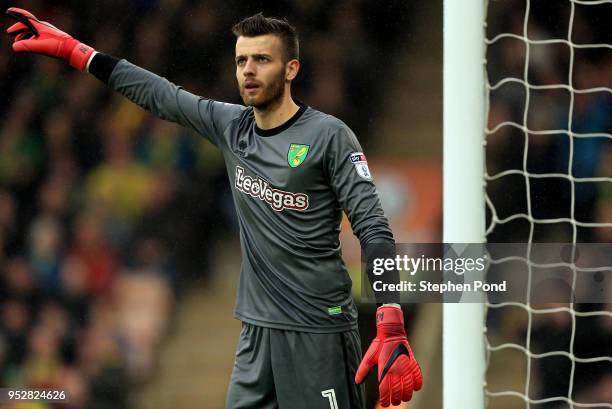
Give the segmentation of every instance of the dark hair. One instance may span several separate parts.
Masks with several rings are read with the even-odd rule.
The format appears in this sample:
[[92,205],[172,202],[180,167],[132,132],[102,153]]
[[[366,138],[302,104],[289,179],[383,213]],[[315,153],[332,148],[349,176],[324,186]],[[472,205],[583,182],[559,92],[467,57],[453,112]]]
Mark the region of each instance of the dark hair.
[[252,37],[269,34],[273,34],[279,36],[283,44],[286,61],[293,59],[299,59],[299,42],[297,33],[295,29],[287,20],[269,17],[265,17],[262,12],[246,18],[235,24],[232,29],[233,34],[237,37],[241,36],[248,37]]

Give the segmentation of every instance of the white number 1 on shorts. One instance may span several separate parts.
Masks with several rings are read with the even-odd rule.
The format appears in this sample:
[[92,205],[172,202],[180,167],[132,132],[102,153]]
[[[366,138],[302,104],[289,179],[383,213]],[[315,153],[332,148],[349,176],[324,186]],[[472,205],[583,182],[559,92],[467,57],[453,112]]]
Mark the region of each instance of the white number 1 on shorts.
[[322,396],[328,398],[330,405],[330,409],[338,409],[338,406],[334,389],[329,389],[321,392]]

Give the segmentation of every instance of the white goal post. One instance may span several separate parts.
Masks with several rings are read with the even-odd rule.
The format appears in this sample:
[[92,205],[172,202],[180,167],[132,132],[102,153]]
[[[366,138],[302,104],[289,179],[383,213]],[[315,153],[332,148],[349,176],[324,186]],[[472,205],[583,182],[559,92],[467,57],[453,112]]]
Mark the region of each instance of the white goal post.
[[[443,5],[444,36],[443,45],[443,118],[443,187],[444,193],[443,204],[443,242],[448,243],[483,243],[485,236],[484,189],[483,185],[484,163],[483,143],[485,120],[484,32],[484,5],[482,0],[444,0]],[[443,310],[443,403],[445,409],[484,409],[485,344],[483,326],[485,312],[483,303],[458,304],[445,302]]]
[[[612,0],[560,0],[548,3],[546,9],[534,0],[443,0],[444,162],[444,243],[483,243],[505,226],[503,236],[508,236],[512,222],[521,221],[528,227],[524,241],[528,252],[519,260],[527,266],[526,297],[523,301],[443,304],[443,400],[445,409],[482,409],[496,407],[495,402],[513,400],[512,408],[554,407],[559,408],[612,408],[604,377],[599,390],[592,379],[584,380],[585,365],[606,365],[612,370],[612,350],[590,349],[587,340],[597,346],[609,342],[607,335],[590,318],[612,321],[611,292],[604,301],[577,301],[575,297],[559,305],[536,302],[531,296],[532,281],[536,276],[535,268],[556,268],[556,263],[535,264],[531,251],[535,244],[552,240],[572,244],[570,257],[564,264],[570,271],[571,292],[576,290],[577,277],[590,269],[577,263],[576,246],[582,242],[610,241],[610,235],[597,236],[595,232],[612,228],[609,212],[596,215],[595,206],[584,205],[606,199],[605,206],[612,208],[611,192],[612,182],[609,165],[584,171],[579,165],[599,163],[579,152],[585,141],[597,143],[599,152],[612,146],[612,124],[599,119],[601,110],[608,116],[612,92],[608,76],[597,74],[612,67],[612,45],[604,18],[612,9]],[[526,364],[519,384],[496,386],[486,368],[493,368],[491,356],[512,351]],[[504,340],[486,334],[487,311],[499,313],[512,308],[525,313],[526,321],[515,334],[516,339]],[[537,333],[532,343],[532,330],[559,312],[568,318],[562,329],[570,336],[567,345],[556,344],[538,345]],[[498,188],[504,195],[495,195],[491,185],[515,176],[524,189],[524,210],[502,206],[514,193]],[[500,159],[493,155],[485,162],[485,143],[502,140],[516,148],[512,164],[492,165]],[[542,195],[542,182],[553,192],[560,179],[565,185],[568,206],[560,217],[557,210],[541,206],[546,200],[564,203],[562,198]],[[545,369],[550,373],[556,369],[547,358],[563,358],[568,369],[557,372],[564,378],[552,386],[543,382]],[[544,226],[570,226],[569,236],[557,232],[535,235]],[[604,266],[592,268],[612,274],[612,262],[604,257]],[[491,50],[507,52],[513,65]],[[585,187],[590,185],[592,202],[585,202]],[[556,153],[538,150],[548,141]],[[491,11],[507,23],[494,25]],[[489,264],[501,264],[504,260],[490,257]],[[485,209],[491,215],[485,228]],[[512,181],[500,186],[506,188],[517,183]],[[502,91],[502,87],[516,87],[509,91]],[[561,91],[567,95],[567,101],[560,97]],[[545,98],[540,93],[554,91]]]

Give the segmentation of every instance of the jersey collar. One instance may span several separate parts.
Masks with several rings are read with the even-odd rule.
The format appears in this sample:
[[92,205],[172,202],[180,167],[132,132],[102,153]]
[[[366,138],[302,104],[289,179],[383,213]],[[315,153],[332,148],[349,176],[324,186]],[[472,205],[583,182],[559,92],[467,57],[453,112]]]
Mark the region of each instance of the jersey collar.
[[288,120],[284,123],[276,127],[268,129],[262,129],[258,127],[255,122],[255,131],[258,136],[265,137],[273,136],[278,134],[286,130],[290,127],[300,118],[307,108],[307,105],[296,99],[294,99],[295,103],[299,106],[299,110]]

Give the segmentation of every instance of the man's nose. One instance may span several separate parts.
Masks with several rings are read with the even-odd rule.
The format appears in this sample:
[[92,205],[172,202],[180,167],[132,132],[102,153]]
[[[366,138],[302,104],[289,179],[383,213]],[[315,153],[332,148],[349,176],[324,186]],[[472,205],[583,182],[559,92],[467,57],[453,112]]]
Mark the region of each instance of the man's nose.
[[254,75],[256,71],[254,60],[250,58],[248,58],[244,66],[243,73],[245,76]]

